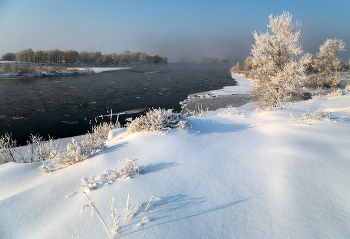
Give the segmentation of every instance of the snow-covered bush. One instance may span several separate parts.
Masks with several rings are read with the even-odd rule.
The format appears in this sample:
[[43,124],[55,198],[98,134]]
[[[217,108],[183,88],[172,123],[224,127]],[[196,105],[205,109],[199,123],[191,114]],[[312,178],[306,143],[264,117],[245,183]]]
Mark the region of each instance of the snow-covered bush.
[[292,112],[290,115],[291,117],[291,121],[295,123],[295,124],[302,125],[308,125],[308,121],[312,120],[317,121],[318,121],[322,118],[327,119],[325,120],[330,120],[331,113],[325,112],[322,108],[320,109],[313,112],[312,112],[310,108],[306,113],[302,114],[303,118],[299,120],[294,119]]
[[57,140],[55,144],[53,141],[53,138],[50,138],[50,136],[48,141],[44,141],[43,137],[39,135],[40,134],[36,135],[31,134],[29,139],[31,140],[27,141],[28,148],[28,152],[25,157],[26,161],[28,161],[31,163],[35,162],[39,162],[49,160],[55,157],[58,153],[58,142]]
[[343,91],[340,89],[338,89],[332,92],[331,93],[332,97],[338,97],[343,95]]
[[77,140],[73,139],[67,146],[65,151],[60,153],[56,153],[55,158],[50,164],[44,164],[38,168],[45,173],[53,172],[57,170],[71,165],[85,160],[94,154],[106,148],[106,141],[108,138],[108,134],[110,130],[121,127],[118,121],[114,124],[111,120],[110,122],[103,122],[99,124],[92,127],[92,133],[89,132]]
[[192,110],[192,111],[187,108],[183,108],[182,110],[182,114],[183,114],[189,117],[200,118],[205,118],[209,109],[207,107],[204,111],[202,104],[200,105],[198,104],[197,108],[196,105],[194,110]]
[[350,92],[350,85],[347,85],[344,90],[346,91],[344,92]]
[[15,162],[19,160],[16,160],[18,153],[19,153],[17,147],[16,149],[17,143],[17,141],[12,139],[12,134],[10,134],[6,132],[5,135],[1,136],[0,139],[0,164],[11,162]]
[[72,141],[66,146],[66,151],[62,153],[58,153],[54,160],[49,164],[44,164],[38,168],[45,173],[53,172],[57,170],[74,164],[85,160],[94,154],[106,148],[106,144],[104,140],[97,140],[92,134],[88,133],[80,138],[79,140],[72,139]]
[[303,113],[303,118],[305,118],[307,120],[321,120],[319,119],[324,118],[328,120],[330,119],[330,114],[327,112],[326,112],[322,109],[317,110],[313,112],[312,112],[310,108],[304,115]]
[[54,158],[58,153],[58,140],[55,144],[50,136],[48,141],[44,141],[43,137],[39,135],[35,135],[31,134],[30,139],[27,143],[27,152],[23,153],[21,148],[17,146],[16,140],[12,139],[12,135],[5,132],[5,135],[0,137],[0,164],[9,162],[28,163],[39,162],[48,160]]
[[146,111],[146,115],[142,115],[136,118],[130,122],[126,124],[127,128],[127,132],[130,134],[138,132],[156,132],[164,130],[168,130],[172,128],[183,128],[186,124],[187,121],[185,116],[179,113],[175,113],[172,109],[164,110],[166,109],[153,109],[147,112]]
[[271,30],[272,34],[268,32],[259,34],[256,32],[254,33],[255,43],[251,52],[253,56],[253,68],[250,74],[254,82],[252,85],[253,89],[252,93],[255,97],[254,103],[256,109],[261,110],[281,108],[284,102],[291,101],[293,96],[302,94],[301,87],[306,78],[305,73],[306,67],[312,58],[310,54],[302,55],[303,52],[298,41],[301,32],[297,30],[301,23],[292,24],[292,14],[284,12],[283,14],[274,18],[271,14],[269,17],[270,21],[268,26]]
[[127,176],[127,175],[138,174],[140,173],[140,169],[138,165],[137,164],[137,160],[133,160],[127,159],[126,160],[125,162],[119,162],[122,167],[121,171],[122,175]]
[[236,108],[231,106],[230,104],[228,107],[228,108],[223,111],[217,114],[220,115],[238,115],[238,112]]
[[109,131],[113,130],[114,129],[122,127],[118,121],[114,123],[111,121],[109,122],[101,122],[100,124],[92,126],[92,132],[95,138],[102,140],[107,140],[108,138]]
[[115,180],[126,177],[130,175],[137,174],[139,174],[141,171],[137,163],[137,160],[134,160],[126,159],[125,162],[119,162],[121,166],[121,169],[116,169],[116,168],[112,170],[108,169],[105,169],[104,172],[96,176],[91,175],[90,178],[85,177],[81,178],[81,184],[80,186],[85,188],[89,190],[95,189],[97,187],[106,183],[109,183]]
[[324,88],[330,88],[332,84],[332,82],[330,78],[321,73],[315,73],[310,75],[309,75],[308,79],[304,82],[304,86],[307,88],[311,89]]
[[105,142],[103,140],[97,141],[95,139],[91,134],[87,134],[82,137],[82,138],[78,140],[72,139],[71,144],[70,142],[67,146],[66,151],[67,152],[61,153],[55,158],[53,162],[59,165],[63,166],[67,166],[83,161],[92,155],[104,149],[106,146]]

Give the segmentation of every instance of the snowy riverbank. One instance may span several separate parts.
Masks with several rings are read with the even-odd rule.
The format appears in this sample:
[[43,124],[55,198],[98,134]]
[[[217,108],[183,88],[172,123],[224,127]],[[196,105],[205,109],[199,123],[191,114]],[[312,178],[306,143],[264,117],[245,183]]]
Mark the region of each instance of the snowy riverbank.
[[67,68],[67,71],[63,71],[48,73],[50,72],[43,71],[31,73],[17,74],[11,74],[7,73],[3,74],[0,74],[0,78],[10,78],[14,77],[18,78],[27,77],[45,77],[60,76],[81,75],[89,74],[100,73],[107,71],[121,70],[133,68],[131,67],[93,67],[89,68],[83,67],[85,68]]
[[252,81],[245,79],[243,75],[231,74],[232,78],[238,83],[234,86],[227,86],[221,89],[203,92],[188,95],[187,99],[180,102],[181,105],[191,111],[199,108],[208,109],[212,111],[230,106],[234,107],[238,107],[243,105],[249,103],[251,99],[250,93],[252,89],[250,85]]
[[[184,130],[173,129],[166,133],[136,133],[121,139],[117,138],[125,129],[118,129],[111,132],[107,149],[87,160],[51,174],[43,174],[38,168],[42,163],[25,164],[11,163],[0,165],[0,180],[1,238],[109,238],[95,211],[91,217],[91,206],[81,212],[82,207],[90,203],[83,193],[80,178],[100,175],[106,169],[120,168],[119,162],[129,158],[138,161],[142,173],[128,178],[109,181],[86,194],[94,203],[110,231],[113,224],[110,208],[110,202],[114,196],[118,229],[116,237],[129,238],[347,238],[350,234],[350,187],[350,138],[350,93],[337,97],[328,96],[317,101],[309,100],[293,104],[291,109],[264,113],[255,112],[251,103],[236,108],[237,112],[232,109],[219,109],[209,113],[206,118],[189,118],[190,127]],[[312,113],[321,109],[331,115],[329,119],[309,120],[302,116],[310,109]],[[135,214],[131,215],[138,201],[142,201],[141,207]],[[125,217],[128,195],[130,199],[129,216]],[[290,113],[299,124],[292,123]]]

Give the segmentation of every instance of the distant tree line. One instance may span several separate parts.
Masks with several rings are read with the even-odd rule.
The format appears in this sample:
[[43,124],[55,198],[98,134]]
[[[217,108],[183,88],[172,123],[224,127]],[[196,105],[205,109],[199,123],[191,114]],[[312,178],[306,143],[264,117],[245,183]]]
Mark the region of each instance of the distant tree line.
[[195,57],[189,57],[185,59],[185,62],[188,62],[193,63],[191,62],[200,63],[225,63],[233,61],[230,59],[222,57],[211,58]]
[[53,50],[46,51],[38,50],[35,53],[30,47],[17,53],[7,53],[2,56],[2,60],[7,61],[15,61],[23,63],[47,63],[51,64],[62,63],[99,63],[103,64],[112,63],[131,63],[135,62],[152,63],[167,63],[167,57],[161,57],[157,55],[150,56],[143,52],[135,52],[125,51],[120,54],[114,53],[106,54],[102,54],[101,51],[91,52],[81,51],[83,52],[78,52],[73,50],[69,50],[63,51],[57,49]]

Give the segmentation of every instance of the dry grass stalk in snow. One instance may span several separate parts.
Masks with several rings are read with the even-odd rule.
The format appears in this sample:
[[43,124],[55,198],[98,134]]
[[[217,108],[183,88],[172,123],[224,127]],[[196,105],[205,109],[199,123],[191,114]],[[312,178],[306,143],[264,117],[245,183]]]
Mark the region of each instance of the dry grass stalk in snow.
[[[105,223],[99,213],[94,203],[95,202],[92,202],[85,192],[83,192],[86,196],[87,197],[92,208],[96,213],[98,217],[102,223],[108,234],[110,238],[113,238],[110,233]],[[83,206],[82,210],[86,207],[86,206],[87,205]]]
[[[115,207],[115,203],[114,196],[110,202],[111,212],[112,222],[113,226],[112,231],[113,236],[115,236],[120,233],[121,233],[119,229],[123,227],[121,226],[116,225],[120,223],[115,220],[118,218],[117,213]],[[91,218],[93,214],[93,211],[95,211],[100,220],[111,239],[111,234],[105,222],[102,218],[98,211],[94,202],[89,198],[85,192],[84,193],[89,201],[89,205],[83,205],[83,206],[80,211],[79,215],[80,217],[85,208],[91,207]],[[132,213],[130,215],[132,217],[137,214],[142,206],[142,204],[140,200],[139,202],[137,202],[134,208]],[[146,217],[148,216],[143,216],[141,221],[135,225],[136,229],[151,221]],[[126,206],[125,220],[128,220],[127,219],[129,215],[130,203],[130,196],[128,193],[128,196]],[[156,196],[152,196],[151,199],[154,197],[161,199],[160,198]]]
[[129,216],[128,215],[128,212],[130,207],[130,203],[129,194],[128,195],[126,206],[126,212],[125,217]]
[[137,202],[131,215],[132,216],[133,216],[138,212],[142,205],[142,202],[140,201],[138,202]]
[[116,211],[114,202],[114,198],[113,196],[112,201],[110,201],[111,209],[111,213],[113,214],[111,214],[113,221],[113,235],[115,236],[118,232],[119,226],[117,226],[115,215],[116,215]]
[[145,212],[147,212],[147,211],[150,207],[152,199],[153,199],[153,194],[149,201],[145,209]]
[[145,224],[149,222],[149,219],[147,217],[146,215],[145,218],[144,216],[140,223],[139,223],[134,227],[138,228]]

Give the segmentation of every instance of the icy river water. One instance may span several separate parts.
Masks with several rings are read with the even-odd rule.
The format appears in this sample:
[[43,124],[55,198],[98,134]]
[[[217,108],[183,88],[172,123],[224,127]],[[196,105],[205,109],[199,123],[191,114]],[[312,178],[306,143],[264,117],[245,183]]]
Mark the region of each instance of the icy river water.
[[[11,132],[13,137],[21,145],[25,144],[31,134],[39,134],[47,138],[48,135],[55,138],[61,138],[84,134],[91,126],[87,123],[99,116],[108,114],[111,110],[115,113],[131,110],[139,109],[160,108],[173,109],[178,112],[182,109],[179,102],[187,98],[189,94],[219,89],[225,86],[231,86],[236,84],[230,73],[231,64],[199,64],[170,63],[166,64],[143,64],[131,65],[131,69],[103,72],[97,74],[74,76],[41,77],[19,78],[6,78],[0,79],[0,135]],[[137,117],[138,113],[119,116],[122,124],[126,117]]]

